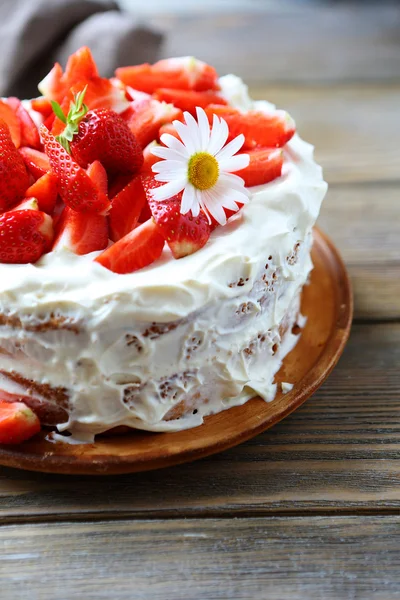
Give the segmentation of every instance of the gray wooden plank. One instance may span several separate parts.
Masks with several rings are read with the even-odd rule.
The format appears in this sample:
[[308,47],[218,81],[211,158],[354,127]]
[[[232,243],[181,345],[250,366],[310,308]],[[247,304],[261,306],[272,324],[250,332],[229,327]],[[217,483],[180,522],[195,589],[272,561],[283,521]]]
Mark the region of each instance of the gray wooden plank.
[[168,517],[175,516],[255,515],[314,512],[383,511],[400,509],[400,324],[355,326],[344,355],[326,383],[304,406],[272,429],[242,445],[218,455],[190,464],[155,472],[106,478],[93,478],[44,475],[2,468],[0,472],[0,523],[33,520],[49,520],[137,516]]
[[0,537],[2,541],[0,569],[1,596],[3,600],[69,600],[73,598],[127,600],[200,600],[279,600],[308,599],[340,600],[353,599],[386,600],[400,598],[400,516],[366,517],[323,517],[211,520],[134,521],[10,526],[1,528]]
[[165,8],[156,16],[151,18],[149,22],[167,33],[162,56],[194,55],[216,66],[221,74],[235,72],[253,84],[270,82],[312,82],[394,80],[400,76],[400,9],[397,3],[381,3],[375,6],[367,3],[317,5],[313,2],[294,5],[286,10],[282,5],[264,12],[253,12],[248,10],[212,12],[206,10],[193,14],[177,14]]

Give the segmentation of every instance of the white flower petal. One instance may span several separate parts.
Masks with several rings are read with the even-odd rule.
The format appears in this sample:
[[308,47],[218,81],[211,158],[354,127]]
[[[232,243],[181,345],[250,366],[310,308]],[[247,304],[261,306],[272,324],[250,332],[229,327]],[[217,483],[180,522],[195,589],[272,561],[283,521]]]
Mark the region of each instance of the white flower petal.
[[187,172],[187,161],[169,160],[162,160],[164,161],[159,161],[152,166],[152,171],[155,173],[161,173],[169,171],[183,172]]
[[229,172],[233,172],[238,171],[245,168],[249,165],[250,161],[250,157],[246,154],[241,154],[243,155],[238,154],[229,158],[219,159],[219,166],[222,171]]
[[198,147],[196,145],[196,141],[190,133],[188,126],[178,121],[174,121],[174,126],[179,135],[190,156],[198,151]]
[[184,118],[188,128],[188,131],[192,138],[198,151],[201,149],[201,138],[198,124],[192,115],[188,112],[184,112]]
[[179,179],[166,183],[166,185],[155,188],[151,191],[153,199],[157,201],[165,200],[170,198],[174,196],[180,192],[184,189],[187,182],[187,179]]
[[196,111],[201,142],[200,143],[200,149],[203,151],[207,149],[209,143],[210,137],[210,125],[206,114],[204,110],[200,107],[196,107]]
[[223,119],[220,120],[217,115],[213,115],[213,124],[210,136],[209,145],[208,143],[207,151],[214,156],[218,153],[227,140],[229,133],[228,127],[226,123]]
[[195,188],[189,183],[188,183],[185,188],[183,192],[180,210],[181,214],[187,214],[193,207],[196,202]]
[[169,148],[177,151],[183,154],[183,156],[188,157],[191,155],[183,143],[178,139],[170,134],[164,133],[159,140]]
[[216,158],[218,161],[223,160],[236,154],[243,145],[245,138],[243,134],[240,134],[232,140],[223,148],[216,154]]
[[[153,178],[157,181],[164,182],[168,182],[177,180],[177,172],[175,171],[168,171],[165,173],[155,174]],[[181,172],[180,179],[185,179],[185,172]]]
[[220,202],[219,194],[214,192],[214,188],[210,188],[212,189],[206,191],[203,196],[203,201],[206,209],[215,220],[221,225],[225,225],[226,221],[226,215],[224,210]]
[[187,157],[183,153],[168,147],[161,146],[157,146],[153,148],[152,147],[151,152],[153,155],[163,159],[173,159],[178,160],[182,159],[187,161]]
[[244,180],[240,177],[231,173],[221,172],[217,183],[222,183],[228,188],[240,191],[246,194],[250,195],[250,192],[245,188],[245,184]]

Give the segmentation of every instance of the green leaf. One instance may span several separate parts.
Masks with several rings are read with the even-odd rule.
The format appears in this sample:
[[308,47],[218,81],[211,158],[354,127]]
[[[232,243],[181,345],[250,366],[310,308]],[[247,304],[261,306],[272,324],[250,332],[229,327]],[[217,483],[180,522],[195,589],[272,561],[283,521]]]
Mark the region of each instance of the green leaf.
[[67,123],[67,119],[64,114],[61,108],[61,107],[56,101],[52,100],[51,103],[53,110],[53,111],[58,118],[64,123],[66,124]]

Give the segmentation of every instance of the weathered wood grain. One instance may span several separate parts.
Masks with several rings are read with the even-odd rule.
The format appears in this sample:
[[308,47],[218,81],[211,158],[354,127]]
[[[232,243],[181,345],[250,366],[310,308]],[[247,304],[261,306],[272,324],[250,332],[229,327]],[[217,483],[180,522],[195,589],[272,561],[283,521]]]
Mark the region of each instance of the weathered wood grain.
[[282,513],[372,511],[400,510],[400,328],[399,324],[355,326],[349,343],[339,364],[321,390],[301,408],[277,426],[254,439],[225,453],[194,463],[161,471],[106,479],[42,475],[5,469],[0,469],[0,522],[7,523],[16,521],[97,518],[129,516],[154,517],[278,514]]
[[330,235],[341,252],[351,276],[354,290],[356,319],[400,319],[400,184],[377,185],[365,184],[332,185],[324,202],[318,224]]
[[3,545],[0,567],[1,596],[3,600],[69,600],[74,597],[89,600],[163,600],[171,598],[175,600],[275,600],[297,599],[324,600],[353,599],[384,600],[400,598],[400,516],[371,517],[321,517],[214,520],[129,521],[70,524],[26,525],[3,527],[0,532]]
[[400,181],[400,154],[398,141],[400,126],[400,85],[350,85],[300,87],[296,86],[265,86],[261,88],[252,88],[251,93],[256,98],[270,100],[281,108],[288,110],[295,119],[299,133],[305,139],[315,145],[315,155],[317,160],[323,166],[326,179],[330,183]]
[[163,56],[178,56],[191,54],[215,65],[221,73],[233,72],[245,78],[252,84],[268,82],[311,82],[395,80],[400,74],[400,10],[398,5],[387,6],[383,3],[373,6],[361,1],[352,6],[334,4],[322,6],[312,2],[308,6],[303,3],[285,11],[281,6],[264,13],[234,12],[223,11],[219,14],[201,13],[194,15],[161,14],[150,21],[168,34],[163,49]]

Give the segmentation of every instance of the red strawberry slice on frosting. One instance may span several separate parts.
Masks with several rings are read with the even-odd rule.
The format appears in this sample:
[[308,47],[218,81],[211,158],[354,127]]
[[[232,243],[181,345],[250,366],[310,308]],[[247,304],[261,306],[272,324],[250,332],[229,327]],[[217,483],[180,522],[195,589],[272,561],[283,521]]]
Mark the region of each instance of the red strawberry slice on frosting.
[[28,406],[21,402],[11,402],[0,399],[0,444],[19,444],[29,439],[39,432],[41,428],[40,422],[37,416]]
[[160,257],[165,243],[164,237],[160,232],[158,227],[151,218],[126,235],[98,256],[95,260],[108,269],[116,273],[123,274],[130,273],[149,265]]
[[201,91],[218,89],[218,75],[214,68],[201,61],[191,57],[181,57],[160,60],[153,65],[146,63],[141,65],[118,68],[116,71],[116,77],[129,86],[135,89],[143,91],[150,94],[160,88],[169,88]]
[[26,197],[33,197],[37,199],[39,210],[51,215],[53,213],[58,195],[57,178],[53,173],[49,172],[41,177],[26,190]]
[[15,146],[12,140],[9,128],[4,121],[0,120],[0,210],[5,210],[15,204],[24,197],[24,194],[29,184],[29,176],[25,166],[23,158]]
[[0,119],[4,121],[8,128],[13,142],[16,148],[19,148],[21,144],[21,127],[20,122],[13,107],[5,100],[0,100]]
[[282,147],[292,138],[295,132],[295,124],[293,120],[285,111],[279,110],[268,113],[252,110],[244,113],[232,107],[215,105],[211,105],[205,109],[211,125],[214,114],[222,118],[227,122],[229,129],[229,140],[240,134],[245,135],[245,143],[243,148],[249,149],[257,146],[268,147]]
[[51,169],[58,179],[58,187],[60,195],[67,206],[79,212],[95,212],[103,214],[107,213],[110,207],[110,203],[106,195],[97,189],[87,173],[74,161],[68,153],[47,129],[42,124],[40,131],[45,150],[49,160]]
[[283,151],[280,149],[262,148],[246,151],[250,158],[249,166],[235,173],[239,177],[243,178],[247,187],[265,184],[281,176],[283,161]]
[[115,242],[122,238],[135,228],[139,220],[143,208],[146,202],[146,197],[140,176],[132,179],[112,200],[112,205],[109,215],[110,237]]
[[143,177],[143,186],[147,196],[149,206],[153,217],[159,229],[169,246],[174,257],[177,259],[193,253],[203,247],[207,243],[211,231],[206,215],[201,211],[197,217],[193,217],[191,212],[184,215],[180,213],[182,193],[179,194],[165,201],[154,201],[152,195],[152,190],[164,184],[157,181],[152,177]]
[[53,246],[53,250],[66,248],[78,255],[83,255],[92,252],[102,250],[108,246],[108,229],[107,218],[102,215],[94,213],[83,213],[75,211],[66,206],[57,225],[57,235]]
[[174,120],[178,120],[182,119],[182,111],[171,104],[160,102],[150,97],[146,97],[138,101],[133,101],[128,109],[121,115],[126,121],[131,131],[134,135],[141,148],[145,148],[148,144],[157,138],[160,127],[166,123],[170,123]]
[[176,107],[184,111],[188,111],[196,118],[196,107],[205,108],[210,105],[225,105],[227,104],[226,100],[213,91],[201,92],[190,90],[179,90],[166,88],[162,88],[156,90],[153,96],[157,100],[171,103]]
[[0,227],[1,231],[0,242],[0,261],[4,263],[24,264],[25,263],[35,263],[43,254],[49,250],[53,237],[53,232],[52,219],[46,214],[40,211],[30,210],[22,209],[24,210],[11,210],[0,215]]

